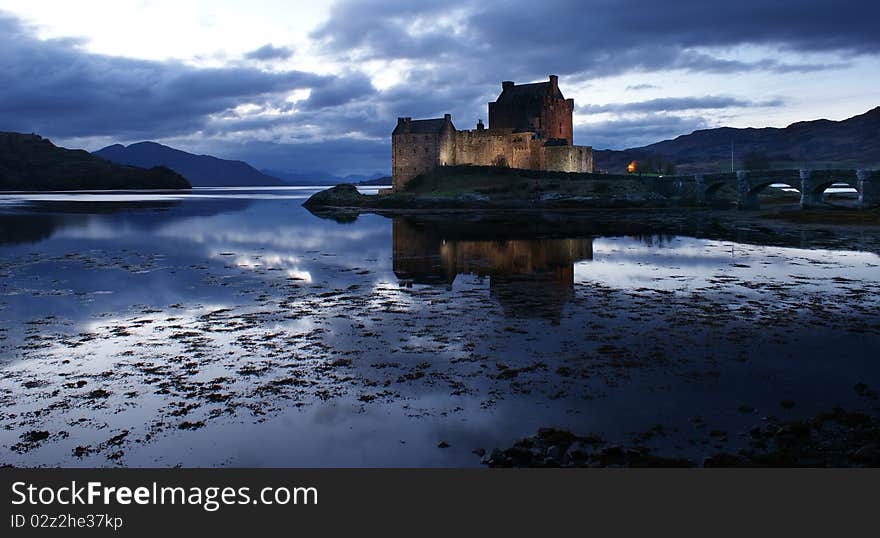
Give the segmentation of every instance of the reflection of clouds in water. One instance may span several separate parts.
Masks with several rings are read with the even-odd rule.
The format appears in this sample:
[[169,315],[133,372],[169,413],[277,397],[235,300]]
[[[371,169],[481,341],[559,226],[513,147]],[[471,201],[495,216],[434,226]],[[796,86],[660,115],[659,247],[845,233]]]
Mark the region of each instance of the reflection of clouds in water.
[[[364,260],[364,255],[371,251],[373,260],[386,260],[388,250],[387,229],[380,226],[359,228],[334,226],[329,228],[306,226],[274,226],[270,229],[264,229],[265,223],[243,223],[237,219],[235,231],[219,224],[217,218],[205,219],[196,218],[173,223],[156,230],[155,236],[176,240],[182,240],[208,247],[209,257],[216,258],[223,253],[234,253],[240,258],[234,264],[249,268],[277,268],[287,270],[290,277],[312,282],[314,273],[319,268],[313,267],[317,261],[304,259],[305,253],[331,253],[333,256],[322,256],[320,264],[349,269],[371,266],[374,270],[379,269],[375,261],[368,263]],[[281,252],[266,252],[267,247]],[[248,229],[252,224],[255,229]]]
[[[295,278],[309,283],[313,280],[310,272],[300,268],[301,261],[298,257],[276,254],[250,255],[237,255],[231,263],[238,267],[253,270],[259,269],[272,270],[280,270],[284,271],[288,278]],[[214,259],[226,260],[228,256],[221,252],[215,252],[209,256]]]
[[[797,284],[829,287],[833,284],[827,280],[836,277],[858,280],[877,280],[876,264],[880,263],[880,257],[872,252],[813,250],[779,247],[770,247],[677,237],[658,247],[650,246],[639,240],[630,238],[604,238],[595,240],[593,246],[594,260],[575,264],[575,280],[579,282],[591,281],[618,288],[645,287],[661,289],[678,289],[693,288],[712,284],[711,280],[718,277],[730,277],[750,281],[765,281],[792,282],[794,277],[800,277]],[[804,283],[803,278],[817,280]]]
[[51,237],[58,239],[75,239],[110,240],[133,236],[142,236],[144,232],[142,227],[125,222],[115,222],[111,224],[107,220],[91,217],[84,217],[86,218],[74,220],[67,220],[64,227],[57,230]]
[[182,237],[199,244],[256,245],[292,250],[315,250],[326,247],[330,244],[342,242],[358,242],[387,235],[382,229],[349,229],[343,230],[302,227],[279,227],[273,230],[235,231],[217,230],[216,219],[201,221],[194,219],[189,221],[176,223],[164,227],[156,232],[157,236],[178,239]]

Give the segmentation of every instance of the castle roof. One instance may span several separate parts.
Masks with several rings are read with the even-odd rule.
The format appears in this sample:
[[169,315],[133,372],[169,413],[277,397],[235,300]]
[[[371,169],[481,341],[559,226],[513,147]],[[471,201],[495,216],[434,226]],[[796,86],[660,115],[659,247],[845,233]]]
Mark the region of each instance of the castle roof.
[[513,104],[525,100],[529,100],[547,95],[555,97],[559,99],[564,99],[563,93],[556,87],[554,96],[554,85],[550,81],[544,82],[521,84],[517,85],[512,83],[505,84],[502,92],[497,99],[495,103],[506,104]]
[[448,121],[452,122],[449,117],[440,118],[413,120],[409,118],[403,118],[399,119],[398,124],[393,133],[394,134],[408,133],[409,134],[425,134],[440,133]]

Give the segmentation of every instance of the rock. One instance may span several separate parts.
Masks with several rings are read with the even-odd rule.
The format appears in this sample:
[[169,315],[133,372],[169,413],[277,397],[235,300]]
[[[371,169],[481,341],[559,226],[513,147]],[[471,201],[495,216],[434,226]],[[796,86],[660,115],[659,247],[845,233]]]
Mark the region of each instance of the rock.
[[626,453],[622,446],[615,445],[603,449],[599,453],[597,459],[603,465],[623,465],[626,460]]
[[20,436],[23,441],[30,443],[38,443],[42,441],[47,439],[50,435],[48,431],[30,431]]
[[348,184],[341,184],[312,195],[303,205],[306,207],[318,207],[322,206],[337,207],[343,207],[360,206],[366,196],[361,194],[354,185]]
[[563,448],[558,445],[553,445],[546,449],[545,455],[548,459],[552,459],[558,462],[563,462],[565,451]]
[[793,422],[791,423],[785,424],[779,427],[775,435],[778,437],[810,437],[810,426],[801,422]]
[[590,457],[589,453],[580,446],[573,445],[565,452],[564,460],[575,465],[584,465]]
[[742,458],[736,455],[722,452],[705,458],[703,461],[703,467],[741,467],[746,465],[746,461]]
[[854,462],[876,466],[880,465],[880,447],[876,444],[867,444],[855,451],[849,458]]
[[559,445],[570,446],[578,437],[568,431],[555,429],[556,428],[539,428],[537,437],[542,441],[550,445]]
[[486,457],[482,457],[481,463],[487,465],[491,467],[500,466],[499,464],[505,460],[505,455],[501,450],[496,448],[492,450],[490,454]]
[[561,466],[559,460],[558,462],[555,458],[549,457],[547,459],[546,457],[542,463],[542,466],[545,467],[557,468]]
[[449,448],[451,445],[444,441],[442,441],[436,446],[439,448]]

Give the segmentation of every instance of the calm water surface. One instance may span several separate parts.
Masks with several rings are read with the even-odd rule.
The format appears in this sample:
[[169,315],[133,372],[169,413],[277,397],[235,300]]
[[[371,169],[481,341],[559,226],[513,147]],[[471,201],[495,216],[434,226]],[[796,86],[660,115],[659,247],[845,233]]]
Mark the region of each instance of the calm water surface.
[[[766,417],[801,418],[835,406],[871,410],[854,385],[880,386],[880,257],[853,244],[832,250],[801,244],[763,245],[734,233],[631,229],[630,225],[594,227],[588,217],[495,215],[315,216],[300,206],[315,188],[195,189],[192,194],[144,193],[6,194],[0,202],[0,464],[83,466],[479,466],[474,449],[503,447],[548,425],[626,442],[636,438],[662,452],[695,458],[740,446],[749,427]],[[663,425],[663,435],[643,435]]]

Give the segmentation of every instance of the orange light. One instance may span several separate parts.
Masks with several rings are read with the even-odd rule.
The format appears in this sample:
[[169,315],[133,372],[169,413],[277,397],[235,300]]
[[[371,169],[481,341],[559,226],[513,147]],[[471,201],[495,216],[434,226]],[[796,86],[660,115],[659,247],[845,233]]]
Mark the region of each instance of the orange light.
[[636,163],[637,162],[633,161],[627,165],[627,172],[630,173],[634,173],[636,170]]

